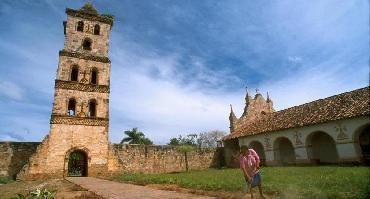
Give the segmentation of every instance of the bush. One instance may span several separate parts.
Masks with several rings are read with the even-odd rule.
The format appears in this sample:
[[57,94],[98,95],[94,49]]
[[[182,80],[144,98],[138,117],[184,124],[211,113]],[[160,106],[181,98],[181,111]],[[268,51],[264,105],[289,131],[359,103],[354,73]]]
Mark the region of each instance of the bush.
[[0,177],[0,184],[6,184],[12,182],[14,181],[6,177]]
[[55,197],[55,191],[50,191],[46,189],[36,189],[35,191],[31,191],[28,195],[24,195],[19,193],[15,196],[10,199],[54,199]]

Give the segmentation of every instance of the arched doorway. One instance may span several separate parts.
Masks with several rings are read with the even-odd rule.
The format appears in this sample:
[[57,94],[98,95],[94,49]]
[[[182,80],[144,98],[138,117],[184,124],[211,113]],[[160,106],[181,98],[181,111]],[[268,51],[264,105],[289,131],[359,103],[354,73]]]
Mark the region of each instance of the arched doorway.
[[253,141],[249,144],[249,148],[251,148],[255,150],[260,158],[260,163],[261,165],[265,165],[266,159],[264,150],[263,145],[259,142],[257,141]]
[[238,139],[231,139],[229,140],[225,140],[224,143],[224,157],[225,165],[228,167],[234,168],[238,168],[239,166],[239,152],[240,150],[239,143]]
[[362,156],[362,160],[366,165],[370,165],[370,125],[367,125],[361,132],[358,137],[358,141],[361,151]]
[[326,133],[322,132],[314,132],[309,135],[306,142],[307,144],[307,148],[310,149],[308,156],[313,163],[318,164],[330,164],[337,163],[338,161],[338,155],[336,147],[336,144],[334,140],[331,136]]
[[295,154],[293,146],[291,142],[288,138],[282,137],[278,138],[277,138],[274,143],[274,157],[276,162],[277,160],[277,163],[285,165],[291,164],[295,164]]
[[88,173],[87,167],[88,169],[87,155],[84,151],[80,150],[74,150],[76,151],[72,151],[69,155],[68,162],[68,172],[67,174],[68,176],[79,177],[87,176],[87,171]]

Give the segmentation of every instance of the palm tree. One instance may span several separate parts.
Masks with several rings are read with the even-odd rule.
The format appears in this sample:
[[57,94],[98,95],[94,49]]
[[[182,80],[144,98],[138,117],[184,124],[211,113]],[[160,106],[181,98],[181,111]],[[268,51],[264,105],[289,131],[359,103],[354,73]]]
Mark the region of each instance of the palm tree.
[[130,144],[142,144],[149,145],[153,143],[147,138],[145,138],[145,135],[141,132],[137,129],[139,128],[134,128],[131,130],[124,131],[124,134],[128,136],[126,137],[124,137],[121,141],[120,143],[122,144],[126,142],[128,142]]

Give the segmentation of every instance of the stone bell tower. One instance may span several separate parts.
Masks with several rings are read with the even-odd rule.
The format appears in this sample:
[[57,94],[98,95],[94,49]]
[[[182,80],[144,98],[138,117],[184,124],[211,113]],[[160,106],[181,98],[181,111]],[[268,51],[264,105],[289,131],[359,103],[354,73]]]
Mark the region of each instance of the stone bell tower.
[[50,123],[50,131],[29,161],[18,175],[18,179],[53,178],[59,178],[69,176],[100,176],[109,172],[109,143],[108,139],[109,113],[110,71],[110,61],[108,57],[109,37],[113,22],[113,17],[109,15],[100,15],[92,4],[88,3],[78,10],[66,8],[67,20],[63,23],[65,39],[64,47],[59,53],[59,61],[55,83],[54,99]]

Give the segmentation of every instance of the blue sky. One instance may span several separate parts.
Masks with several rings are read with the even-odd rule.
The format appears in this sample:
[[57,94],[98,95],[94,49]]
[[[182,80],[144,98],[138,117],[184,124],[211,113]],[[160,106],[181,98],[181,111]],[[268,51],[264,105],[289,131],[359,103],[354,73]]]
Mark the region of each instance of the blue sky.
[[[110,57],[112,61],[110,108],[110,140],[115,143],[122,139],[123,131],[136,126],[157,144],[167,143],[170,138],[178,135],[211,130],[228,130],[229,104],[233,104],[235,112],[240,116],[244,105],[245,86],[249,86],[251,95],[255,93],[254,89],[258,87],[262,94],[269,92],[274,104],[275,109],[279,110],[354,89],[367,86],[369,82],[369,3],[365,0],[333,0],[293,1],[283,0],[240,1],[186,0],[176,1],[118,0],[112,1],[94,0],[93,3],[100,13],[109,13],[115,15],[115,22],[110,39]],[[24,0],[1,0],[0,8],[0,140],[39,141],[48,133],[53,94],[54,81],[58,62],[58,52],[63,46],[64,39],[62,22],[66,20],[65,7],[79,9],[86,1]]]

